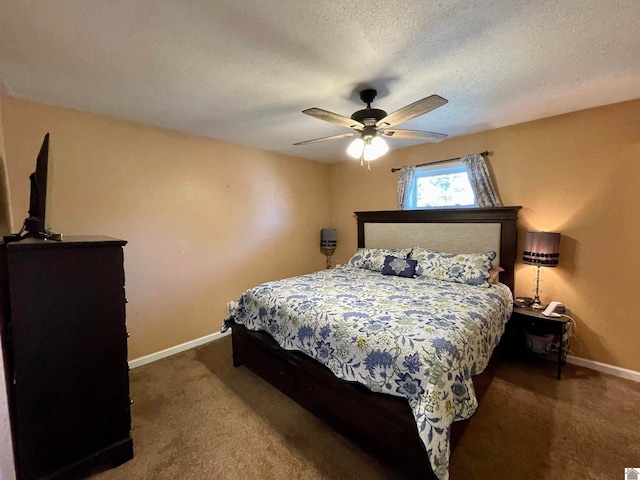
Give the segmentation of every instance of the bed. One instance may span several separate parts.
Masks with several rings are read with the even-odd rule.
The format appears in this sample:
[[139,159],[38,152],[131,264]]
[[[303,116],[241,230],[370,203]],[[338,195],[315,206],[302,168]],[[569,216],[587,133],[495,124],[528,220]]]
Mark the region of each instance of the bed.
[[[384,253],[384,249],[427,248],[434,251],[464,253],[495,252],[494,264],[503,267],[499,283],[483,286],[446,282],[423,275],[416,278],[382,274],[374,268],[361,268],[357,254],[351,261],[352,265],[261,285],[244,293],[237,302],[232,302],[224,327],[232,327],[234,366],[246,365],[306,408],[370,450],[407,478],[447,478],[449,453],[455,445],[491,380],[493,368],[489,361],[511,312],[516,242],[517,206],[475,209],[447,209],[428,211],[356,212],[358,229],[358,247]],[[461,320],[452,321],[454,309]],[[481,313],[475,313],[472,308],[485,308]]]

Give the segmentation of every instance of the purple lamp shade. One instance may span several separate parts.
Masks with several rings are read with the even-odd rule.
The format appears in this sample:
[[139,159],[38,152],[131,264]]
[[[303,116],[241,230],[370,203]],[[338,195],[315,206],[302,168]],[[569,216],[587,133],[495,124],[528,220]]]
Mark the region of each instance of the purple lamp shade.
[[528,231],[526,234],[523,256],[523,263],[541,267],[555,267],[559,261],[559,255],[560,233],[548,232],[534,232]]
[[337,245],[337,232],[335,228],[321,228],[320,244],[321,248],[330,249],[335,249]]

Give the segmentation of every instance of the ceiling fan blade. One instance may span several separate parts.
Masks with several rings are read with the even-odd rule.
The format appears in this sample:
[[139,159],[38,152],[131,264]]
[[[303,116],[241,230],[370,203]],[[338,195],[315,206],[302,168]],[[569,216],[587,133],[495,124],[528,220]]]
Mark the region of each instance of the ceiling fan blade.
[[336,124],[349,128],[360,130],[364,129],[365,125],[360,122],[344,116],[342,115],[318,108],[310,108],[302,111],[302,112],[313,117]]
[[438,95],[432,95],[404,107],[390,114],[378,121],[375,125],[380,128],[385,128],[402,123],[427,113],[447,103],[449,101]]
[[295,143],[292,145],[302,145],[309,144],[322,141],[336,139],[345,138],[355,136],[360,134],[356,132],[353,133],[349,133],[330,136],[301,142]]
[[449,135],[440,133],[424,131],[410,130],[397,130],[382,130],[378,132],[383,135],[389,137],[400,139],[424,139],[430,141],[436,142],[441,140],[447,137]]

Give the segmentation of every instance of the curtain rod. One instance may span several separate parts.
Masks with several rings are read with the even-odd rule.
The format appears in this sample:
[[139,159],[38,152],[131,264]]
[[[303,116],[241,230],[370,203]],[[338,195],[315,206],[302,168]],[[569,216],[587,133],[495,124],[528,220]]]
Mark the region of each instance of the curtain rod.
[[[416,167],[420,167],[422,166],[438,164],[448,162],[455,160],[457,160],[462,157],[456,157],[454,158],[440,160],[432,162],[427,162],[422,164],[416,165],[414,166]],[[479,154],[483,156],[488,156],[492,153],[488,151],[484,151]],[[401,170],[401,168],[391,168],[391,173]]]

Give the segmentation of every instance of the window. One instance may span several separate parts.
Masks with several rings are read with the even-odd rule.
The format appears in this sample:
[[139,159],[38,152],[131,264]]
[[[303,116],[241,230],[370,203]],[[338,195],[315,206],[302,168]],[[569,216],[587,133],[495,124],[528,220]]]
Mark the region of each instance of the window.
[[407,199],[406,209],[450,207],[477,207],[476,199],[467,174],[467,170],[460,160],[454,160],[449,162],[427,165],[416,168],[413,184]]

